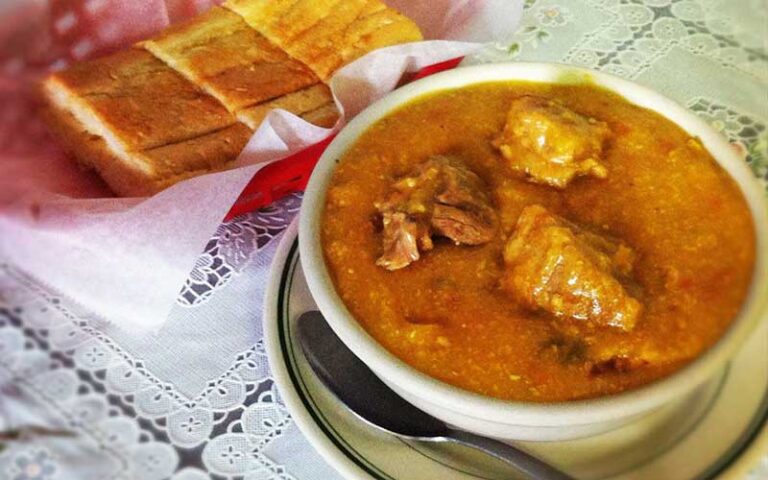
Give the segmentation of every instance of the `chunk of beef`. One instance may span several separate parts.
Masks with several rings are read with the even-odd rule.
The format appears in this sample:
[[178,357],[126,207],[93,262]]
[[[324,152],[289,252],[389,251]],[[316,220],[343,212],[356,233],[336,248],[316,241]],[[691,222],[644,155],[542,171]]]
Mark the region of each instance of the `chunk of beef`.
[[535,96],[524,96],[514,100],[511,104],[504,129],[493,142],[513,170],[524,173],[530,181],[549,185],[558,188],[565,188],[574,177],[586,175],[602,178],[607,177],[607,169],[600,161],[603,145],[610,132],[606,123],[580,115],[555,101]]
[[642,310],[640,302],[629,295],[616,277],[623,277],[631,273],[633,255],[630,248],[593,233],[584,231],[567,221],[551,213],[541,206],[533,205],[525,208],[520,215],[514,232],[505,246],[504,257],[506,268],[501,286],[530,308],[543,310],[559,317],[587,321],[599,326],[612,326],[628,331],[633,328]]
[[419,240],[423,236],[422,227],[416,222],[408,218],[406,214],[402,212],[385,212],[383,215],[383,247],[384,253],[377,263],[391,270],[402,268],[419,258],[419,250],[418,246]]
[[376,263],[389,270],[400,269],[419,259],[421,251],[432,249],[431,235],[439,235],[451,239],[455,244],[478,245],[490,241],[496,231],[497,217],[487,193],[483,181],[460,160],[452,157],[434,156],[417,166],[413,172],[394,183],[392,189],[384,200],[377,202],[376,207],[382,216],[383,224],[383,253]]
[[488,242],[492,238],[494,231],[490,222],[480,216],[477,211],[468,210],[460,207],[439,203],[434,204],[431,220],[431,225],[435,233],[453,240],[457,245],[461,244],[470,245],[479,245]]

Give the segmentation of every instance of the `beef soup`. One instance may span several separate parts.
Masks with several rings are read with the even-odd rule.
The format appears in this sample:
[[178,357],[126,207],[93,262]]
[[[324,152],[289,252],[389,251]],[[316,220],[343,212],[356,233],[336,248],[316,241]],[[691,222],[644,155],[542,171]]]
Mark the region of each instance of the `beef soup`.
[[697,140],[657,113],[632,105],[619,96],[593,86],[497,82],[438,92],[417,98],[372,125],[341,158],[332,177],[321,222],[322,250],[337,292],[359,323],[389,351],[424,373],[464,389],[502,399],[543,402],[583,399],[625,391],[671,374],[714,344],[737,314],[750,286],[755,258],[755,232],[750,211],[737,185]]

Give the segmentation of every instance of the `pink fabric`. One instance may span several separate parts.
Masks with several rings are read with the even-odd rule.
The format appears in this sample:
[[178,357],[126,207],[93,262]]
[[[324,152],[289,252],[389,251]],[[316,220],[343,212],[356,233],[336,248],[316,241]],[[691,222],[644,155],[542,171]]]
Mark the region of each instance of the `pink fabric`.
[[49,29],[53,43],[63,48],[64,59],[78,61],[124,47],[135,41],[145,38],[169,24],[168,12],[164,0],[127,1],[123,0],[57,0],[50,5]]
[[117,50],[152,35],[173,22],[198,14],[218,2],[210,0],[55,0],[49,2],[26,0],[4,13],[0,22],[0,208],[46,191],[76,198],[97,198],[113,196],[96,174],[83,171],[67,158],[50,137],[45,126],[37,114],[36,83],[47,71],[64,68],[72,62],[95,57]]
[[395,88],[404,76],[431,65],[467,55],[479,48],[481,42],[498,41],[497,32],[513,31],[521,14],[522,0],[392,0],[427,33],[444,39],[400,45],[372,52],[335,73],[331,86],[343,117],[332,130],[314,126],[285,111],[272,111],[249,141],[232,170],[196,177],[176,184],[151,198],[114,198],[95,175],[80,170],[63,155],[36,114],[35,82],[50,69],[65,68],[70,63],[119,49],[176,21],[209,8],[214,2],[206,0],[58,0],[48,5],[44,0],[9,0],[17,5],[11,10],[0,0],[0,254],[21,266],[26,272],[105,319],[128,329],[152,329],[160,327],[203,247],[255,173],[266,164],[288,156],[325,139],[361,109]]
[[207,0],[55,0],[48,1],[22,0],[12,0],[16,5],[3,14],[3,20],[0,24],[0,76],[4,77],[28,74],[44,67],[62,68],[71,62],[105,54],[152,35],[169,24],[196,15],[221,1]]
[[[404,12],[419,25],[425,25],[429,28],[422,28],[422,32],[425,39],[436,39],[457,38],[463,29],[459,24],[464,25],[477,10],[479,5],[485,0],[432,0],[428,2],[417,3],[410,0],[384,0],[387,5],[399,11]],[[452,20],[452,24],[430,22],[430,18],[434,16],[434,11],[447,11],[451,12],[445,17]]]

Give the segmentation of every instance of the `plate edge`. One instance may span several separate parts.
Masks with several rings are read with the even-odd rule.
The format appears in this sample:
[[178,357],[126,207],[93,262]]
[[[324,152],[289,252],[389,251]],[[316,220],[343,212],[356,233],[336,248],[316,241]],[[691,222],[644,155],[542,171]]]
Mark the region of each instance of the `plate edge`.
[[281,280],[291,247],[297,238],[298,228],[298,216],[291,223],[284,233],[270,267],[262,317],[265,347],[270,368],[281,397],[300,431],[308,442],[332,468],[345,478],[351,480],[375,480],[375,479],[344,456],[314,421],[304,407],[290,379],[285,360],[280,353],[276,320],[279,304]]
[[[263,315],[266,351],[275,381],[286,404],[297,425],[308,441],[334,469],[346,478],[354,480],[366,479],[377,480],[347,458],[310,417],[302,403],[289,377],[284,359],[280,354],[280,347],[276,345],[278,336],[276,319],[279,306],[276,302],[280,295],[281,278],[293,244],[298,242],[298,218],[296,218],[286,230],[280,242],[269,273]],[[768,421],[751,433],[755,436],[747,444],[743,445],[740,454],[727,463],[724,470],[715,474],[716,480],[730,480],[743,479],[758,463],[768,451]]]

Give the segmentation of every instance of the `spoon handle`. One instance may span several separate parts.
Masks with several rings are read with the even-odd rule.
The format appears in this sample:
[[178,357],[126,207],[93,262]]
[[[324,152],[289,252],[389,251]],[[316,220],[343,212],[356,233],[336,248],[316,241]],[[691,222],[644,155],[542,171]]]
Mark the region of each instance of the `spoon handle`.
[[499,441],[458,430],[452,430],[444,437],[451,441],[479,449],[490,455],[507,463],[530,478],[540,480],[574,480],[572,477],[558,470],[552,466],[516,448]]

